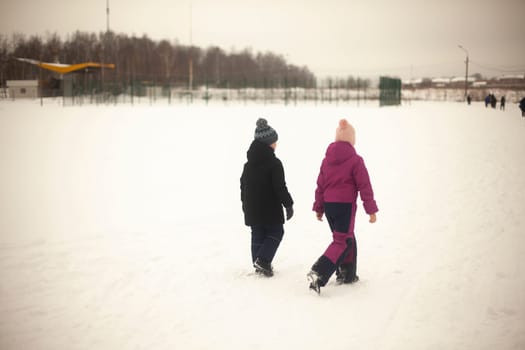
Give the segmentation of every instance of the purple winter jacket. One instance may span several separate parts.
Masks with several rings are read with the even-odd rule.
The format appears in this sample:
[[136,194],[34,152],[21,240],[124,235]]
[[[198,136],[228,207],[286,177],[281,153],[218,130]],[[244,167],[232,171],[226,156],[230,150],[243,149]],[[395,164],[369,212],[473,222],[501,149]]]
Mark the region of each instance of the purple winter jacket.
[[312,209],[317,212],[324,213],[324,202],[351,203],[356,204],[358,191],[364,206],[365,212],[370,215],[376,213],[378,209],[374,199],[374,195],[367,169],[361,156],[356,153],[355,149],[350,143],[342,141],[338,141],[330,144],[327,149],[325,157],[322,162],[317,181],[317,188],[315,192],[315,201]]

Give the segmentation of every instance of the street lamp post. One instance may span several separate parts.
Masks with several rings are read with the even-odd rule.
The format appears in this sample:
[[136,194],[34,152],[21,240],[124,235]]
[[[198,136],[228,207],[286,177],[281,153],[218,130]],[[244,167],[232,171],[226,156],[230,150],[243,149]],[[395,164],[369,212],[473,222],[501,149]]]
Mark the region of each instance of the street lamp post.
[[192,9],[192,3],[190,0],[190,16],[189,21],[190,19],[189,27],[190,25],[189,32],[190,39],[189,58],[189,68],[188,66],[189,72],[189,77],[188,86],[190,97],[190,103],[194,102],[193,101],[193,74],[192,47],[192,14],[193,10]]
[[466,65],[465,82],[465,91],[464,96],[465,100],[467,99],[468,81],[468,70],[469,58],[469,54],[467,50],[462,45],[458,45],[458,47],[465,51],[466,55],[466,62],[465,60]]
[[107,0],[106,3],[106,16],[107,21],[106,26],[107,24],[106,28],[106,32],[109,32],[109,27],[110,23],[109,22],[110,11],[109,4],[109,0]]

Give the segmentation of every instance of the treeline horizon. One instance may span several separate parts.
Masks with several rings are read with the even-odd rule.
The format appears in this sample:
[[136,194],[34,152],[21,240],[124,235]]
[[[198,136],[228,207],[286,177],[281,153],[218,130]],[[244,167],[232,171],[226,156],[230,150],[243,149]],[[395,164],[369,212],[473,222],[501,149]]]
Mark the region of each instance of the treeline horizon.
[[[16,60],[16,58],[28,58],[46,62],[55,62],[71,64],[87,62],[114,63],[116,69],[104,69],[102,80],[108,84],[124,86],[138,81],[160,86],[195,88],[205,86],[220,88],[287,88],[291,87],[314,88],[318,87],[318,78],[305,66],[299,66],[288,63],[282,55],[267,51],[254,53],[251,48],[227,52],[216,45],[204,49],[196,46],[180,45],[177,40],[153,40],[145,34],[140,37],[110,31],[98,33],[76,31],[64,40],[56,33],[46,35],[45,40],[37,35],[28,36],[16,33],[9,38],[0,33],[0,86],[7,80],[37,79],[40,73],[38,67]],[[342,77],[326,78],[323,84],[330,88],[365,89],[370,86],[370,80],[348,76]],[[193,76],[190,80],[190,70]]]

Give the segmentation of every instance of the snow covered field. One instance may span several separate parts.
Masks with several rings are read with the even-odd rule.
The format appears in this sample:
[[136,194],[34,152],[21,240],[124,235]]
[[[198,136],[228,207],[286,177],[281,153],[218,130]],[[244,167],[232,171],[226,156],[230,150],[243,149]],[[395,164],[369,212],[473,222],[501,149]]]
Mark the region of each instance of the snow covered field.
[[[418,103],[396,108],[336,106],[136,106],[62,107],[48,100],[42,108],[37,101],[0,101],[0,349],[333,349],[525,349],[525,121],[514,104],[505,111],[486,109],[481,103],[470,106],[457,103]],[[379,208],[378,223],[370,225],[361,205],[356,224],[359,284],[338,286],[332,280],[318,297],[307,290],[306,273],[331,240],[327,222],[318,222],[311,210],[317,173],[325,150],[341,117],[347,117],[357,130],[357,149],[367,163]],[[250,263],[250,233],[243,223],[239,196],[239,178],[257,118],[264,116],[280,135],[276,155],[283,161],[289,189],[295,201],[295,216],[285,226],[285,236],[273,264],[277,273],[271,280],[253,275]]]

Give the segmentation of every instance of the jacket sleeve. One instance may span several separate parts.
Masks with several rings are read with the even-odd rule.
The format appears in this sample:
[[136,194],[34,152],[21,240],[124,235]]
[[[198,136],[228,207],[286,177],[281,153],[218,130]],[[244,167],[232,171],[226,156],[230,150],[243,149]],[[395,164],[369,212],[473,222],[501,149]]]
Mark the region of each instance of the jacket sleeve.
[[354,179],[362,201],[364,206],[365,212],[370,215],[376,213],[378,209],[376,202],[374,198],[374,193],[372,187],[367,169],[362,158],[360,158],[354,169]]
[[318,213],[324,213],[324,201],[323,197],[324,189],[324,183],[323,168],[322,165],[317,179],[317,187],[315,191],[315,199],[312,210]]
[[294,202],[287,188],[285,180],[284,169],[279,159],[276,164],[272,169],[272,183],[274,190],[281,202],[284,207],[287,208],[292,206]]
[[246,166],[244,166],[243,171],[240,178],[240,198],[244,205],[245,199],[245,178]]

